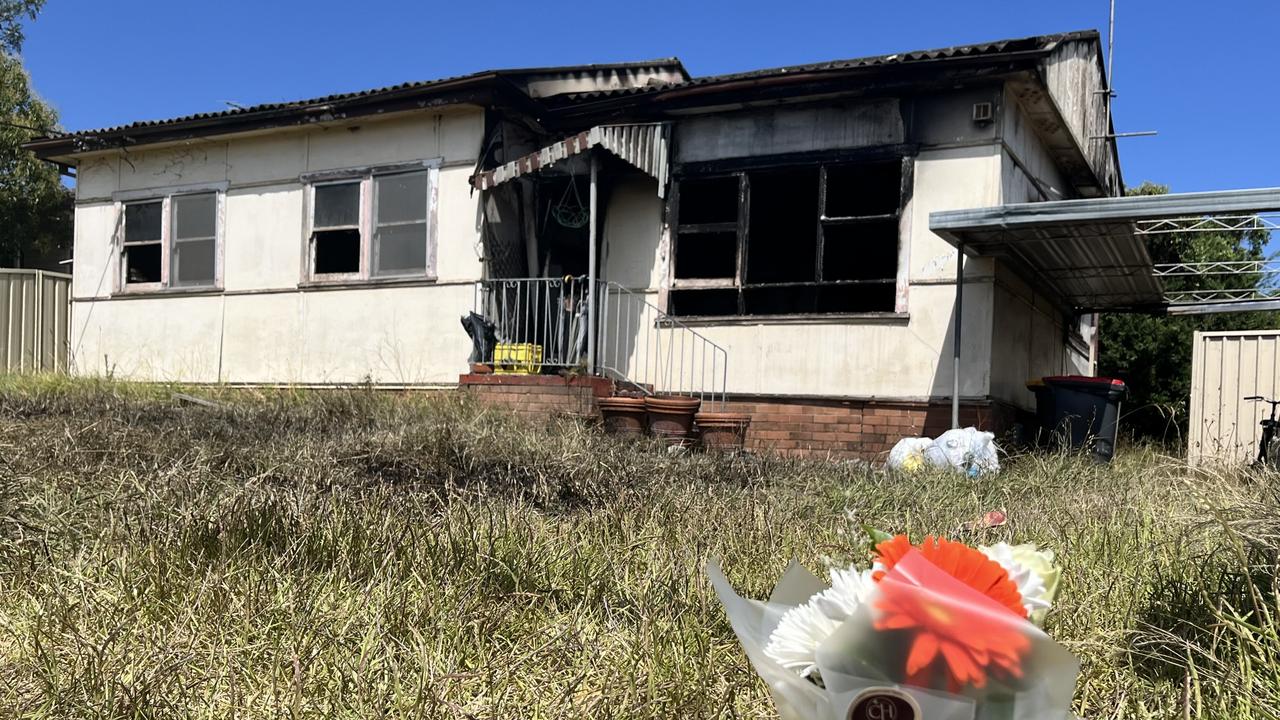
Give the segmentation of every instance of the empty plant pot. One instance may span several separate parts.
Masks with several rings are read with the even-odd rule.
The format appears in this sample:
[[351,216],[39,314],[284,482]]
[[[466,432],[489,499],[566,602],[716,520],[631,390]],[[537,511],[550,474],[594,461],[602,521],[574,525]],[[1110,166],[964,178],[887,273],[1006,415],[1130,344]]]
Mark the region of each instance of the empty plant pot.
[[640,437],[644,435],[646,430],[646,405],[643,398],[621,397],[600,398],[598,402],[605,430],[609,434],[631,437]]
[[648,425],[650,433],[670,443],[678,440],[682,442],[692,437],[694,417],[700,407],[701,399],[682,396],[649,396],[643,399],[648,417]]
[[700,412],[695,415],[695,421],[700,432],[703,449],[722,452],[739,452],[744,448],[747,430],[751,421],[751,416],[746,414],[722,412]]

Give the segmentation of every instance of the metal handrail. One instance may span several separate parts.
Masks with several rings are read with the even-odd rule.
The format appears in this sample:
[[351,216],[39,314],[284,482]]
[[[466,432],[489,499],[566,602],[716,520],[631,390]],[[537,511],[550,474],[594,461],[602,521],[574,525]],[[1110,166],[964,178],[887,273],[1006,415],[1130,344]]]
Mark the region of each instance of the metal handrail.
[[649,302],[643,295],[632,291],[615,282],[605,282],[600,284],[600,345],[598,355],[598,371],[645,394],[669,394],[695,396],[704,401],[716,402],[722,408],[726,400],[728,354],[726,350]]
[[[728,351],[651,304],[642,294],[632,291],[615,282],[597,282],[596,373],[644,394],[690,395],[723,407],[726,398]],[[577,368],[589,371],[589,278],[568,276],[561,278],[511,278],[483,280],[476,284],[475,311],[492,323],[497,343],[530,346],[535,359],[527,359],[527,365],[539,368]],[[492,347],[482,361],[493,365],[496,353]]]

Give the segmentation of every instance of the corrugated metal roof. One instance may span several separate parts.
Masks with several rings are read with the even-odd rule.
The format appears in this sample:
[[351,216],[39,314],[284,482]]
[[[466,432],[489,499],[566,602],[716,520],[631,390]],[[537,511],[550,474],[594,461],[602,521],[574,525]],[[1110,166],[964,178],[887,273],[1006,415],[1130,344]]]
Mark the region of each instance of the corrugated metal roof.
[[177,125],[190,122],[226,118],[285,110],[293,110],[416,90],[428,90],[434,87],[497,76],[506,77],[561,73],[575,73],[624,68],[675,67],[683,76],[687,74],[680,60],[674,57],[650,60],[565,66],[498,69],[423,81],[414,81],[376,88],[344,93],[339,93],[299,100],[259,104],[161,119],[137,121],[120,125],[61,133],[49,137],[56,138],[85,137],[118,133],[141,129]]
[[1266,189],[1059,201],[1004,205],[998,207],[935,212],[930,215],[930,229],[954,245],[962,245],[968,254],[1004,258],[1022,271],[1029,281],[1045,284],[1074,308],[1091,310],[1157,308],[1167,305],[1162,284],[1154,274],[1153,262],[1135,225],[1138,221],[1161,218],[1280,211],[1280,188]]
[[[575,93],[558,96],[552,104],[575,105],[598,99],[648,95],[680,88],[705,86],[737,81],[809,73],[846,70],[854,68],[968,57],[976,57],[1023,51],[1047,50],[1063,40],[1098,38],[1096,31],[1080,31],[898,53],[701,77],[673,83],[657,84],[635,88]],[[259,104],[246,107],[198,113],[163,119],[147,120],[107,127],[65,133],[32,140],[33,145],[57,139],[90,138],[192,123],[235,119],[246,116],[312,109],[324,105],[417,91],[428,91],[436,87],[501,76],[506,77],[561,72],[565,73],[628,67],[675,66],[687,78],[687,73],[679,59],[673,57],[645,61],[568,66],[495,70],[424,81],[409,82],[361,91],[333,94],[300,100]]]
[[510,180],[536,172],[597,146],[604,148],[623,160],[657,180],[657,195],[664,198],[668,175],[669,139],[669,126],[663,123],[647,123],[597,126],[549,145],[491,170],[477,173],[471,180],[473,187],[488,190]]
[[738,81],[808,73],[849,70],[858,68],[966,57],[977,57],[1023,51],[1043,51],[1051,49],[1057,44],[1065,41],[1098,38],[1097,31],[1087,30],[1048,35],[1034,36],[927,50],[922,50],[773,68],[736,73],[697,77],[682,83],[672,83],[634,88],[569,94],[562,97],[569,103],[579,103],[600,99],[658,93],[679,88],[704,86]]

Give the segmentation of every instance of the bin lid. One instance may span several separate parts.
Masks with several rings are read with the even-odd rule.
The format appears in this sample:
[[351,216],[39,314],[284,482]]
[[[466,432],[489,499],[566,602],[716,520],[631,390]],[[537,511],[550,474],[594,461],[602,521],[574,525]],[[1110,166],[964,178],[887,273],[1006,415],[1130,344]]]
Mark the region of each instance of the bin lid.
[[1074,375],[1063,375],[1061,376],[1049,376],[1042,378],[1045,383],[1051,385],[1073,385],[1077,387],[1084,387],[1098,391],[1111,391],[1124,392],[1128,389],[1122,380],[1114,378]]

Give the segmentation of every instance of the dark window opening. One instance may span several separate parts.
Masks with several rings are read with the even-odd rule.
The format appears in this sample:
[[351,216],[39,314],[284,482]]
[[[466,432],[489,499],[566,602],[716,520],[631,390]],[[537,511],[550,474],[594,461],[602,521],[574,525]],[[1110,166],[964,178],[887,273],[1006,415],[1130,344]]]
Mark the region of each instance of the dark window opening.
[[901,199],[901,160],[896,160],[867,164],[827,166],[826,171],[826,204],[824,215],[829,218],[844,217],[860,217],[893,214],[899,210]]
[[680,279],[723,279],[735,277],[736,272],[738,237],[736,231],[725,232],[683,233],[679,235],[676,245],[676,277]]
[[889,279],[895,278],[897,271],[899,227],[897,219],[842,225],[827,225],[824,229],[823,279],[827,281]]
[[125,281],[130,284],[151,283],[160,283],[162,279],[162,247],[160,243],[126,246],[124,255],[126,264]]
[[339,230],[323,230],[314,232],[312,238],[314,250],[314,273],[319,274],[352,274],[360,272],[361,238],[359,229],[341,229]]
[[[901,158],[883,161],[826,165],[820,164],[763,170],[745,170],[730,177],[683,178],[677,184],[674,272],[674,290],[668,295],[670,314],[690,316],[889,312],[896,309],[900,222],[904,189],[904,164]],[[733,287],[698,288],[696,280],[733,280]]]
[[736,223],[738,219],[738,212],[740,192],[740,182],[738,176],[686,180],[679,183],[679,225],[690,225],[716,223]]
[[738,289],[700,290],[674,290],[670,292],[668,300],[671,314],[677,316],[721,316],[738,314]]
[[[747,283],[771,283],[815,280],[815,260],[817,245],[817,224],[819,181],[817,166],[778,171],[751,173],[750,180],[751,201],[750,205]],[[748,302],[748,312],[752,312]]]

